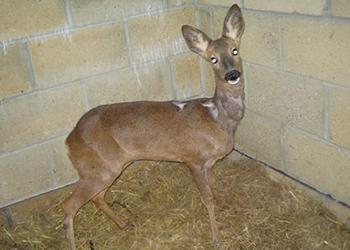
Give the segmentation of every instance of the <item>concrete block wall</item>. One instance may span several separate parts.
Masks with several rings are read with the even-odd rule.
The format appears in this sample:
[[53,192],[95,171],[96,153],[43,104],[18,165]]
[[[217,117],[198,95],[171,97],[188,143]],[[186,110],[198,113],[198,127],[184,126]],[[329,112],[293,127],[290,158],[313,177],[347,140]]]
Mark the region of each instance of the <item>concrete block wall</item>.
[[76,182],[77,176],[66,155],[64,139],[82,114],[91,108],[104,103],[144,100],[182,100],[212,95],[214,88],[213,76],[210,65],[189,52],[181,36],[180,25],[187,24],[199,27],[215,39],[220,35],[224,16],[229,6],[234,2],[243,7],[246,23],[246,31],[241,46],[246,82],[246,113],[237,133],[237,149],[280,170],[321,191],[345,203],[350,204],[350,75],[349,71],[350,51],[350,4],[348,0],[193,0],[90,0],[52,0],[42,1],[2,0],[0,7],[0,207]]
[[[246,83],[246,114],[237,132],[236,149],[264,162],[306,184],[346,204],[350,205],[350,58],[350,1],[346,0],[243,0],[234,2],[242,5],[246,23],[246,28],[241,47],[241,53],[244,60],[244,71]],[[224,16],[232,1],[216,1],[198,0],[197,5],[209,12],[212,23],[212,35],[217,36],[221,33]]]

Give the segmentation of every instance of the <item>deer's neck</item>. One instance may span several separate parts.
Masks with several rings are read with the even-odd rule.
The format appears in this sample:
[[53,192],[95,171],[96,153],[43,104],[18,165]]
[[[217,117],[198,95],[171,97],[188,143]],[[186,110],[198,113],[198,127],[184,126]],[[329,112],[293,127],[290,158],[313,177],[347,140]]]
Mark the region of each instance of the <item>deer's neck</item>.
[[219,79],[216,79],[216,88],[213,100],[218,111],[217,123],[220,123],[227,132],[232,133],[236,130],[238,123],[243,117],[244,105],[244,80],[242,76],[240,82],[236,85],[232,86],[225,82]]

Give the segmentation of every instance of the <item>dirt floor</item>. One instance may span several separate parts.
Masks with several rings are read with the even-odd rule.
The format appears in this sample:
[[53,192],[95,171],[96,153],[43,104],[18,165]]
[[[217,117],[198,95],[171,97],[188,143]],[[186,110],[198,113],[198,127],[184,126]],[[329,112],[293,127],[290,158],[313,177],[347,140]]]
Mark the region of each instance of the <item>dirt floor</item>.
[[[144,162],[137,163],[128,168],[108,192],[107,199],[114,209],[125,219],[133,223],[135,228],[121,230],[101,212],[89,203],[80,210],[75,220],[76,241],[78,249],[150,249],[154,250],[181,249],[185,250],[192,249],[325,249],[350,249],[350,234],[326,209],[303,193],[290,186],[274,182],[268,177],[259,163],[248,159],[241,159],[236,161],[226,160],[218,163],[215,168],[217,179],[216,190],[220,195],[217,200],[216,214],[220,225],[221,242],[217,247],[211,243],[210,227],[207,212],[200,200],[199,194],[185,165],[174,163]],[[26,223],[20,224],[10,231],[4,227],[0,228],[0,249],[67,249],[61,222],[62,218],[62,198],[46,212],[33,214]]]

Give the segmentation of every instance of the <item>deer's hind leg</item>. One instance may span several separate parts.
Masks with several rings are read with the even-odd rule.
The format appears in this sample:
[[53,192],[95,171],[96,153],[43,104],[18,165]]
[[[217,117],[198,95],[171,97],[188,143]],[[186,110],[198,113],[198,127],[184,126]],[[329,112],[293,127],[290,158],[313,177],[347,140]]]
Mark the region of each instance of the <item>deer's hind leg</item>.
[[91,200],[117,223],[121,227],[125,226],[125,223],[117,216],[113,212],[104,200],[104,194],[108,188],[121,173],[127,164],[117,159],[112,163],[112,161],[101,161],[95,153],[90,151],[89,157],[78,158],[78,157],[70,156],[73,164],[77,169],[80,175],[80,179],[71,195],[63,202],[64,216],[64,227],[70,250],[75,250],[73,221],[76,214],[81,207],[89,201]]
[[68,241],[69,247],[70,250],[74,250],[75,249],[73,221],[76,214],[81,207],[86,203],[95,195],[103,189],[103,184],[97,185],[92,184],[93,180],[85,179],[80,179],[71,195],[65,200],[63,204],[64,214],[64,219],[63,223],[66,237]]
[[107,203],[105,200],[105,193],[107,192],[108,188],[107,186],[107,188],[92,198],[92,200],[96,206],[100,209],[122,229],[126,227],[127,225],[112,209]]

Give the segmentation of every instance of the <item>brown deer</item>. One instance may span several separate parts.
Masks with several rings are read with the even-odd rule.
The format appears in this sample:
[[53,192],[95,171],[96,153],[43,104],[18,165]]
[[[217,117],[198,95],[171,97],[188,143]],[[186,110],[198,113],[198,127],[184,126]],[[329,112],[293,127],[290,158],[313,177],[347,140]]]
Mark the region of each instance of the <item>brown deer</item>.
[[244,23],[241,11],[237,5],[233,5],[229,10],[224,22],[222,37],[216,40],[212,40],[205,34],[199,30],[187,25],[182,26],[182,34],[189,48],[211,63],[215,73],[216,89],[213,97],[192,100],[184,102],[169,101],[165,102],[142,102],[119,103],[97,107],[84,114],[66,140],[66,144],[69,150],[69,156],[80,177],[72,194],[64,202],[63,206],[65,215],[64,224],[65,233],[69,244],[69,249],[75,249],[73,224],[73,220],[78,210],[86,203],[91,200],[95,205],[106,213],[121,229],[128,225],[114,212],[104,199],[106,191],[114,181],[131,162],[138,160],[158,160],[182,162],[187,164],[200,191],[202,200],[208,211],[211,227],[213,240],[217,242],[219,234],[214,212],[214,200],[212,190],[214,179],[212,168],[216,161],[224,157],[232,151],[234,144],[234,136],[238,123],[242,119],[244,108],[244,87],[239,49],[240,41],[244,27]]

